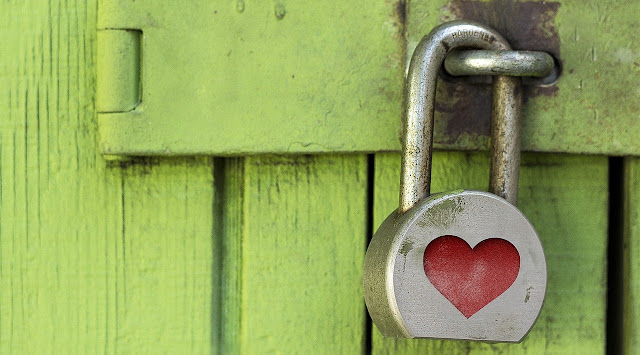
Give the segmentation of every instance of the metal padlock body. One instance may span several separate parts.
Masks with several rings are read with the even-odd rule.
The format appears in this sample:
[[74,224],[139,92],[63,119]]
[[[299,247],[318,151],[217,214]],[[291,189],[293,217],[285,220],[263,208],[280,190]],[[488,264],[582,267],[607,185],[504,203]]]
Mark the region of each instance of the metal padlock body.
[[460,339],[500,342],[519,342],[529,332],[540,312],[545,297],[547,275],[545,255],[538,236],[530,222],[516,207],[520,149],[520,117],[521,93],[519,79],[502,76],[494,77],[493,91],[492,146],[490,189],[493,193],[466,190],[434,195],[430,195],[430,175],[436,79],[446,54],[456,47],[507,50],[511,47],[497,32],[478,23],[455,21],[437,27],[418,44],[411,60],[405,90],[403,153],[399,209],[389,216],[374,235],[365,255],[363,278],[364,296],[371,318],[383,335],[391,337]]
[[[502,198],[488,192],[465,190],[461,191],[432,195],[401,215],[394,211],[381,225],[369,245],[364,264],[364,294],[369,313],[382,334],[390,337],[462,339],[488,341],[518,342],[526,335],[539,315],[546,292],[546,265],[542,246],[532,225],[518,209]],[[461,238],[472,248],[482,241],[493,238],[503,239],[515,246],[520,257],[519,273],[513,284],[503,293],[468,318],[464,315],[432,285],[425,273],[424,264],[425,249],[435,239],[442,236],[455,236]]]

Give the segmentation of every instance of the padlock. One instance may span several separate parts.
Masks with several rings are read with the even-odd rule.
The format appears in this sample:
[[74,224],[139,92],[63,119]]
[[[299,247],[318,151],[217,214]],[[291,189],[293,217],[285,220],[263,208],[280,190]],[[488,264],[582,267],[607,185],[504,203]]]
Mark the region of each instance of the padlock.
[[505,50],[511,49],[506,40],[497,32],[478,23],[454,21],[439,26],[421,40],[412,56],[405,89],[404,129],[400,200],[400,206],[382,224],[373,237],[366,253],[363,276],[364,296],[371,318],[383,335],[390,337],[459,339],[497,342],[520,342],[529,331],[540,313],[546,292],[547,275],[545,255],[539,238],[531,223],[516,207],[519,164],[521,89],[520,78],[501,76],[493,77],[492,149],[490,176],[490,192],[464,190],[430,195],[430,178],[436,80],[445,55],[456,47]]

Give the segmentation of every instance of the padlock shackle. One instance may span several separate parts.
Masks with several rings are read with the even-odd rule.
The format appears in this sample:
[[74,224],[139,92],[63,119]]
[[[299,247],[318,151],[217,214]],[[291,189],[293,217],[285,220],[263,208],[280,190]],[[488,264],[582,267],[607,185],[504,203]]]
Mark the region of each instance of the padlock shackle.
[[[399,213],[405,212],[430,194],[435,98],[437,76],[446,56],[452,49],[461,47],[497,50],[511,50],[510,45],[499,33],[481,24],[469,21],[453,21],[436,27],[420,41],[413,54],[409,68],[405,87],[403,117],[404,128]],[[516,77],[496,76],[493,81],[492,146],[490,191],[515,205],[517,201],[517,192],[520,152],[521,79]],[[502,119],[509,116],[515,119]]]

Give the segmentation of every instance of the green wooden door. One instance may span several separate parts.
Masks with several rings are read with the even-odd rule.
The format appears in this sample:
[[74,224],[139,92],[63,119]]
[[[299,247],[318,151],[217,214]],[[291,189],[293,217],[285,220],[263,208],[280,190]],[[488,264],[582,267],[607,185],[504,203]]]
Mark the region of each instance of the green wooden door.
[[[527,353],[601,353],[624,343],[631,354],[640,351],[637,336],[640,250],[640,162],[635,158],[618,159],[602,155],[524,153],[521,172],[520,206],[539,231],[548,259],[549,285],[544,309],[532,331],[521,344],[493,344],[453,341],[384,339],[369,321],[362,297],[361,274],[365,249],[372,232],[398,203],[399,153],[246,155],[230,158],[207,157],[141,158],[123,162],[106,161],[99,152],[95,109],[97,0],[31,1],[5,1],[0,6],[0,238],[0,353],[377,353],[467,353],[490,352]],[[487,187],[488,155],[484,152],[437,152],[434,157],[433,190]],[[612,0],[597,6],[616,6]],[[227,5],[244,6],[241,0]]]

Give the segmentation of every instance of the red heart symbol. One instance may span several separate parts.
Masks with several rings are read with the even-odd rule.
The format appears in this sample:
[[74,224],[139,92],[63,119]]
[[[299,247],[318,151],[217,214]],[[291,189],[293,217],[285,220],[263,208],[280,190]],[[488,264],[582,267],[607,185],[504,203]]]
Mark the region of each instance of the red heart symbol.
[[456,236],[446,235],[437,238],[430,242],[424,253],[423,264],[426,275],[435,288],[457,308],[467,319],[503,293],[513,284],[519,272],[520,266],[520,257],[516,248],[509,242],[503,239],[493,238],[482,241],[472,249],[464,240]]

